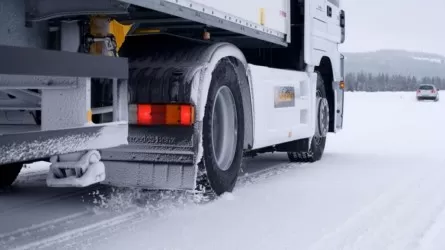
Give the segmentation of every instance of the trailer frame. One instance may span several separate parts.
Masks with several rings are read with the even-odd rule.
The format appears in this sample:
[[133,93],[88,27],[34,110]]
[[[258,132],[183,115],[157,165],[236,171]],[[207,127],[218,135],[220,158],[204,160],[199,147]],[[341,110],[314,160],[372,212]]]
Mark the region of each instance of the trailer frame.
[[[0,125],[0,165],[43,159],[62,154],[106,148],[127,144],[128,130],[128,108],[127,97],[128,63],[126,58],[119,58],[33,48],[0,45],[0,53],[3,58],[0,62],[0,91],[15,97],[0,101],[0,111],[7,112],[16,111],[41,111],[41,124],[34,124],[22,125],[4,124]],[[91,84],[94,84],[93,78],[103,78],[110,79],[113,86],[113,106],[105,110],[101,109],[97,110],[91,108]],[[97,124],[92,123],[88,116],[98,112],[110,112],[113,116],[113,121]],[[28,89],[39,90],[34,93]]]

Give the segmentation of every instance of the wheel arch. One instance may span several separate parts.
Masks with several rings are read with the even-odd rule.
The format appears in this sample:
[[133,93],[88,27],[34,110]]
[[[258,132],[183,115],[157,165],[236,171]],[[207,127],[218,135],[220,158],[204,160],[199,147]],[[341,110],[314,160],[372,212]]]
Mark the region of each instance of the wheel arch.
[[[244,148],[250,148],[253,144],[253,116],[254,112],[252,102],[251,79],[247,62],[245,57],[241,50],[232,44],[224,42],[219,43],[209,44],[168,36],[159,36],[155,37],[147,36],[142,36],[138,37],[127,37],[120,51],[121,56],[128,57],[131,65],[135,65],[136,70],[130,69],[130,74],[135,76],[139,74],[144,77],[138,77],[140,83],[136,82],[130,83],[130,97],[137,96],[136,91],[147,91],[147,88],[142,88],[138,87],[146,84],[149,86],[158,90],[150,92],[150,100],[158,93],[165,95],[162,99],[166,101],[172,100],[169,93],[172,85],[168,86],[168,82],[174,79],[174,72],[177,70],[182,71],[184,76],[180,81],[179,86],[186,91],[181,92],[187,96],[183,98],[179,98],[179,102],[190,102],[194,104],[196,109],[195,114],[197,125],[196,129],[202,131],[201,124],[203,120],[211,82],[212,82],[212,74],[221,61],[225,60],[230,62],[233,67],[241,89],[242,93],[245,121],[245,129]],[[197,159],[201,157],[202,149],[199,149]],[[140,64],[146,65],[144,69],[138,68]],[[147,44],[154,44],[148,47]]]
[[232,65],[242,92],[244,119],[245,128],[244,139],[244,150],[253,147],[253,133],[254,129],[253,116],[254,111],[252,103],[251,78],[249,75],[248,66],[245,56],[237,47],[229,43],[218,43],[209,47],[206,54],[210,56],[206,60],[206,65],[202,71],[201,80],[195,83],[200,85],[192,88],[197,92],[191,95],[195,96],[197,100],[195,102],[199,110],[197,111],[198,119],[202,122],[204,115],[205,107],[207,100],[213,72],[218,66],[221,61],[229,61],[231,66]]
[[333,87],[334,81],[333,66],[330,58],[326,56],[324,56],[321,60],[319,65],[315,67],[315,71],[318,71],[323,79],[329,106],[329,132],[334,132],[335,130],[335,118],[336,120],[335,113],[336,108],[335,105],[335,98],[334,85]]

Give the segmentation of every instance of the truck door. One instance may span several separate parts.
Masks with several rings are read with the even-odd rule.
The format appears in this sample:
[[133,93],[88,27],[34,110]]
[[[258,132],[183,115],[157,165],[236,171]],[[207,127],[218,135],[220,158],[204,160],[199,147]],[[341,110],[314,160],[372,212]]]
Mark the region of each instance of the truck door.
[[341,12],[339,0],[326,0],[326,9],[327,7],[326,14],[326,19],[328,27],[327,37],[326,37],[329,41],[337,43],[341,43],[341,29],[340,25],[341,21]]
[[326,42],[327,44],[326,36],[328,33],[328,25],[327,21],[328,15],[328,11],[326,1],[328,0],[305,0],[305,23],[304,58],[305,62],[309,65],[316,65],[320,60],[325,53],[326,55]]

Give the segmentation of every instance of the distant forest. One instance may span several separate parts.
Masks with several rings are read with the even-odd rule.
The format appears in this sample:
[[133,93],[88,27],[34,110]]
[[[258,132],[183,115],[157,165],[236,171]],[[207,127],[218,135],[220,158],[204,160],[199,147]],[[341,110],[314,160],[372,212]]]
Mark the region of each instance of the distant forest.
[[363,91],[367,92],[388,91],[415,91],[420,84],[434,84],[437,88],[441,89],[445,89],[445,78],[433,77],[429,77],[417,78],[413,76],[391,75],[381,73],[379,74],[374,74],[363,72],[358,73],[347,73],[345,79],[345,91]]

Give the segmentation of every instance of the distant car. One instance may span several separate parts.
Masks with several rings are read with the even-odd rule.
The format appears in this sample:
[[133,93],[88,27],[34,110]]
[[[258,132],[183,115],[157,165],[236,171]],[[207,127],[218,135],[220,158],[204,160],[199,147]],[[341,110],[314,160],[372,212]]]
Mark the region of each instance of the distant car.
[[439,99],[439,92],[437,88],[434,85],[430,84],[423,84],[418,87],[416,95],[418,101],[419,100],[431,100],[438,101]]

